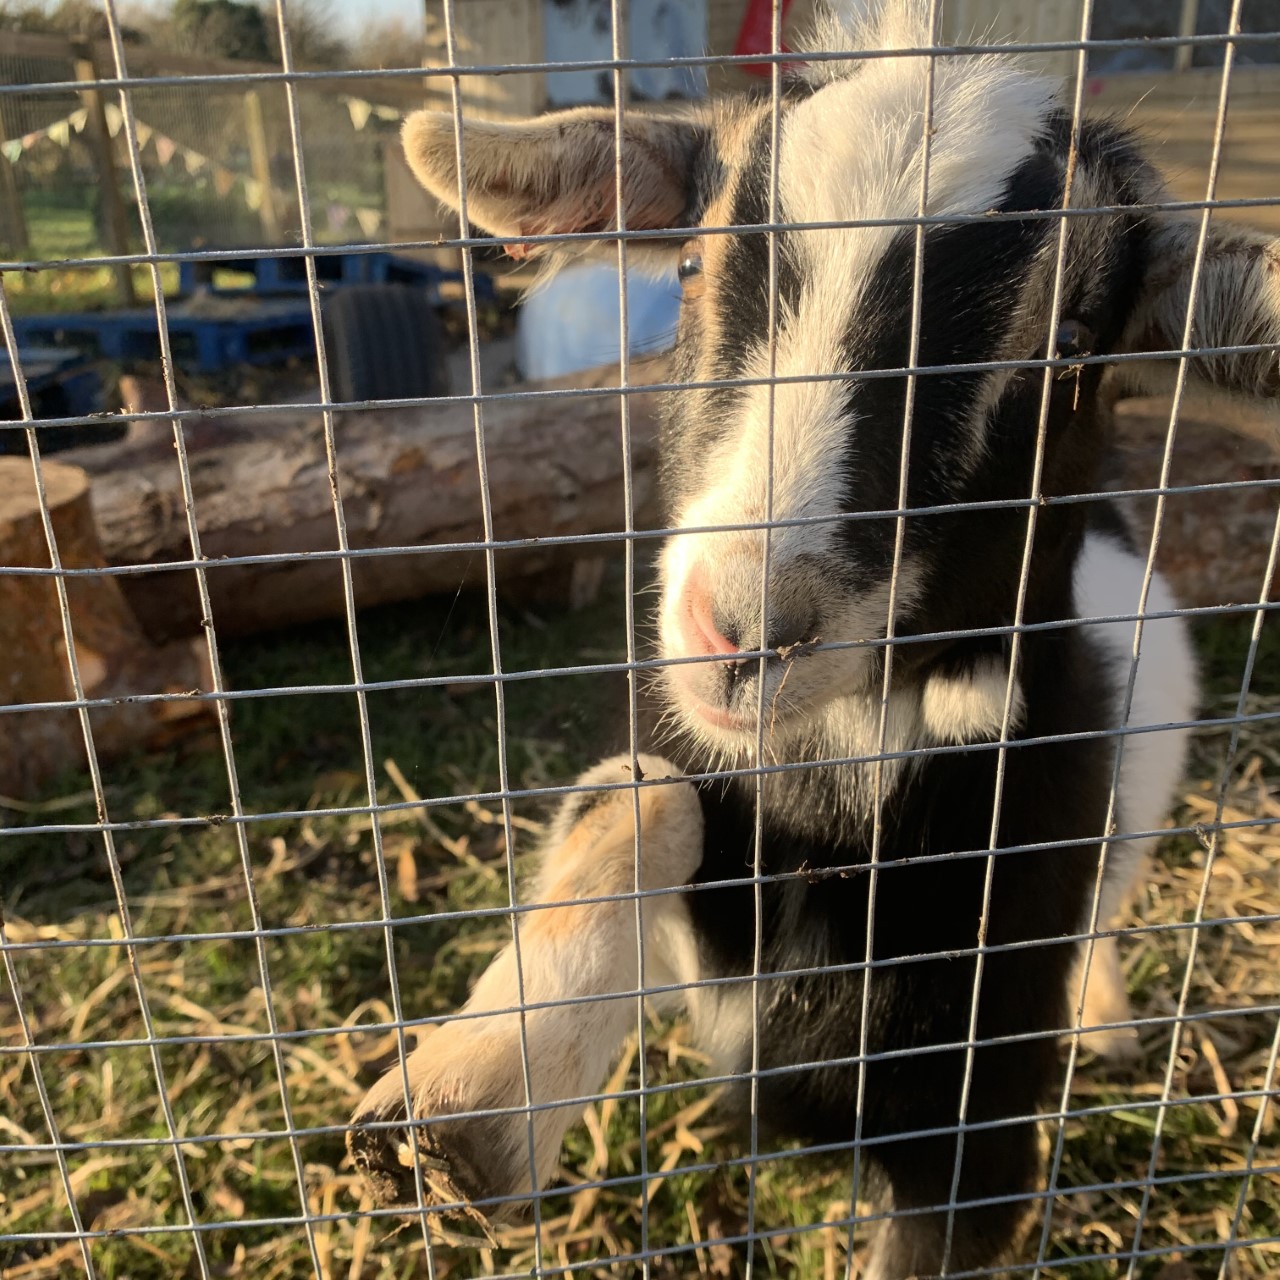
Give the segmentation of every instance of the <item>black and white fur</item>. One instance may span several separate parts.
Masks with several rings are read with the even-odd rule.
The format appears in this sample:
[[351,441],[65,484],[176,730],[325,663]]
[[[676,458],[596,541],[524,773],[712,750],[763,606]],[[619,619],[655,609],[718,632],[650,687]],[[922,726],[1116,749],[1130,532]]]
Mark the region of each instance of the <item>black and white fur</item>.
[[[1060,1081],[1058,1035],[1077,1024],[1078,936],[1089,921],[1116,751],[1115,728],[1134,641],[1131,622],[1026,631],[1009,698],[1009,737],[994,859],[967,1121],[958,1203],[947,1259],[943,1257],[999,759],[1018,591],[1045,374],[1041,369],[924,374],[916,381],[907,506],[945,509],[906,520],[894,625],[897,637],[887,726],[870,985],[863,978],[883,681],[885,637],[896,522],[840,516],[896,509],[906,379],[831,377],[909,364],[915,233],[909,226],[780,232],[775,373],[821,380],[696,390],[676,396],[661,446],[670,535],[660,565],[659,654],[672,660],[655,691],[660,723],[642,758],[640,799],[642,888],[692,888],[643,900],[648,987],[753,972],[755,779],[678,781],[756,762],[760,663],[737,656],[766,641],[764,763],[815,765],[767,774],[763,799],[763,956],[759,1019],[760,1119],[767,1130],[828,1143],[854,1137],[860,1067],[820,1065],[858,1057],[864,995],[871,1018],[860,1130],[894,1216],[878,1235],[867,1275],[882,1280],[994,1266],[1016,1253],[1028,1195],[1041,1179],[1035,1115]],[[1061,322],[1050,342],[1060,219],[990,220],[928,229],[924,242],[920,367],[1180,349],[1198,224],[1145,211],[1165,190],[1132,137],[1112,123],[1084,125],[1070,204],[1121,210],[1067,220]],[[627,228],[672,229],[670,242],[638,242],[632,257],[677,255],[687,287],[674,361],[681,381],[760,379],[770,374],[768,238],[761,233],[683,238],[681,228],[756,225],[769,221],[771,101],[747,95],[666,117],[628,117],[621,179]],[[567,1104],[533,1113],[536,1185],[552,1178],[561,1140],[635,1019],[634,999],[590,999],[636,989],[635,905],[588,900],[635,889],[633,791],[590,792],[565,804],[542,869],[521,933],[525,1003],[579,999],[525,1015],[534,1100]],[[818,63],[783,94],[777,191],[780,222],[913,218],[919,202],[927,63],[918,57]],[[480,982],[462,1019],[430,1035],[408,1062],[421,1143],[469,1197],[528,1197],[531,1185],[514,956],[508,948]],[[1052,210],[1063,204],[1072,126],[1052,86],[996,53],[935,62],[928,209],[933,214]],[[500,238],[616,227],[613,112],[583,109],[524,124],[467,123],[463,137],[469,218]],[[1144,566],[1106,506],[1072,502],[1040,508],[1022,618],[1028,625],[1104,618],[1137,610]],[[1192,342],[1209,348],[1280,339],[1278,246],[1245,231],[1211,227]],[[1050,497],[1099,491],[1110,432],[1107,367],[1093,363],[1053,375],[1040,487]],[[1197,705],[1193,660],[1181,622],[1146,625],[1130,727],[1185,723]],[[1184,733],[1170,729],[1126,739],[1116,819],[1120,834],[1158,828],[1183,768]],[[404,1118],[399,1066],[361,1102],[351,1148],[381,1199],[412,1196],[412,1177],[378,1120]],[[691,990],[683,1003],[721,1070],[739,1072],[751,1062],[750,982]],[[825,24],[819,46],[853,51],[927,46],[926,4],[894,0]],[[458,205],[453,120],[422,113],[405,126],[406,154],[426,187]],[[1280,388],[1274,352],[1192,360],[1191,378],[1219,394],[1274,398]],[[1127,1017],[1113,943],[1099,943],[1083,1025]],[[1105,928],[1142,870],[1144,842],[1111,844],[1098,917]],[[780,521],[768,540],[769,612],[762,626],[763,531],[679,532]],[[583,783],[632,781],[629,755],[600,764]],[[1127,363],[1127,379],[1154,386],[1176,365]],[[1024,505],[957,512],[946,507],[1003,500]],[[1157,578],[1147,608],[1174,603]],[[448,1116],[496,1108],[508,1114],[449,1122]]]

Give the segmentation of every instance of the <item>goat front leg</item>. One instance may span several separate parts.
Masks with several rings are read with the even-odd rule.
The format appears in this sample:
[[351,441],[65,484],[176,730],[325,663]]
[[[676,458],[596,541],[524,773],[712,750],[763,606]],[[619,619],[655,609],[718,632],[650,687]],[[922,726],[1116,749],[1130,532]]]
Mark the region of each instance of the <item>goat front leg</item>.
[[[564,804],[542,859],[533,902],[554,904],[520,913],[518,931],[524,1005],[524,1035],[535,1110],[528,1111],[520,1019],[521,996],[514,945],[508,944],[483,974],[462,1011],[469,1016],[440,1025],[406,1060],[412,1111],[422,1166],[447,1175],[428,1188],[428,1201],[508,1199],[492,1207],[493,1218],[509,1217],[552,1178],[565,1132],[584,1110],[580,1100],[598,1089],[638,1013],[636,999],[617,994],[638,991],[639,977],[635,898],[591,901],[634,892],[636,792],[629,788],[572,795]],[[673,778],[672,783],[639,788],[642,890],[679,887],[689,881],[702,857],[703,824],[698,794],[671,763],[644,754],[638,759],[644,779]],[[416,1202],[412,1147],[407,1130],[384,1124],[405,1119],[404,1075],[398,1062],[368,1092],[356,1110],[347,1137],[348,1148],[378,1205]],[[680,893],[641,899],[647,984],[689,981],[697,967],[686,905]],[[630,757],[615,757],[581,777],[582,785],[633,781]]]

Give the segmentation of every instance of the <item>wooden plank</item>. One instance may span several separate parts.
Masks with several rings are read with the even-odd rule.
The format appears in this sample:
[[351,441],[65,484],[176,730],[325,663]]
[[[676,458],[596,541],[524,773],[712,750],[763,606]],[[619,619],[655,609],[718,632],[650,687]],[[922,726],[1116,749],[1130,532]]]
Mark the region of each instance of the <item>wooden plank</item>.
[[[1167,176],[1174,199],[1204,201],[1213,149],[1221,75],[1216,70],[1181,74],[1114,76],[1092,82],[1089,100],[1091,111],[1124,119],[1147,141],[1150,154]],[[1280,197],[1280,76],[1274,68],[1245,68],[1232,75],[1232,103],[1224,135],[1217,198],[1223,200],[1254,200]],[[1222,210],[1214,216],[1280,233],[1280,206]]]
[[257,90],[251,89],[244,94],[247,139],[249,144],[252,171],[261,191],[260,218],[267,244],[278,244],[281,238],[280,221],[277,210],[271,167],[271,155],[266,133],[261,98]]
[[[542,61],[544,46],[541,17],[541,0],[473,0],[457,8],[455,49],[457,65],[508,65]],[[460,77],[460,95],[465,116],[487,119],[521,118],[539,114],[547,106],[545,76],[540,73]],[[429,0],[427,11],[427,52],[423,64],[430,69],[448,65],[442,0]],[[426,81],[427,92],[444,109],[451,109],[451,90],[448,75],[434,75]]]
[[[545,577],[571,588],[574,563],[620,553],[622,544],[546,545],[536,539],[620,530],[622,517],[623,461],[617,439],[619,396],[604,389],[596,396],[492,403],[485,408],[486,448],[495,537],[536,541],[495,554],[503,593]],[[441,403],[410,409],[342,412],[338,424],[338,462],[352,548],[468,543],[484,538],[476,469],[473,410],[465,404]],[[204,448],[193,439],[192,474],[203,553],[212,562],[224,557],[334,550],[333,502],[319,411],[188,425],[189,437],[203,429]],[[171,442],[160,431],[149,442],[94,446],[62,454],[88,470],[99,537],[109,564],[142,564],[186,559],[190,554],[180,479],[173,462]],[[338,561],[292,558],[278,563],[217,566],[207,579],[220,634],[242,634],[342,614],[342,580]],[[485,556],[468,550],[359,558],[351,565],[359,607],[484,584]],[[117,580],[143,627],[156,640],[199,633],[202,614],[191,571],[171,570]],[[660,391],[630,396],[635,519],[641,529],[657,520],[656,453]],[[592,388],[617,386],[617,367],[585,371],[552,385]],[[666,361],[659,358],[632,363],[635,384],[665,377]]]
[[[117,168],[114,144],[108,127],[102,91],[96,88],[85,88],[80,95],[88,116],[85,132],[97,171],[99,188],[102,198],[107,246],[113,255],[124,256],[130,253],[129,221],[120,188],[120,175]],[[131,266],[117,262],[113,267],[121,302],[126,306],[136,305],[137,300]],[[95,60],[88,55],[87,47],[82,47],[74,64],[76,80],[91,82],[100,78]]]
[[[951,0],[942,9],[942,40],[953,43],[985,42],[992,39],[1020,43],[1042,43],[1079,40],[1081,25],[1080,0]],[[1074,74],[1078,60],[1076,52],[1026,55],[1037,65],[1058,75],[1069,76]]]
[[[281,73],[281,64],[181,54],[144,45],[127,44],[125,57],[130,79],[181,76],[239,76]],[[320,85],[330,92],[341,92],[410,111],[421,105],[424,83],[415,76],[377,77],[344,82],[320,81]],[[71,40],[57,35],[36,35],[0,30],[0,58],[60,60],[72,64],[76,57]],[[114,56],[109,41],[99,40],[90,44],[90,55],[99,68],[99,79],[114,79]],[[69,64],[67,78],[74,78]],[[299,70],[305,71],[314,69],[302,65]]]

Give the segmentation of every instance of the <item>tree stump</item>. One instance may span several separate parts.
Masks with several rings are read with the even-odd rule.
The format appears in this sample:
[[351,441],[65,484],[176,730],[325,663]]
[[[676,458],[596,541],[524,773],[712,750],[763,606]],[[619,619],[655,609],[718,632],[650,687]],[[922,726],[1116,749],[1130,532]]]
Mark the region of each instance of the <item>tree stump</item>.
[[[51,568],[31,461],[16,456],[0,458],[0,707],[0,795],[28,796],[62,771],[87,765],[81,720],[76,708],[57,707],[9,712],[6,707],[72,701],[74,692],[55,580],[52,576],[12,574],[7,568]],[[151,703],[132,702],[138,695],[206,691],[211,683],[206,646],[198,638],[157,646],[149,642],[128,606],[116,578],[90,575],[66,578],[72,637],[86,699],[111,699],[111,705],[90,709],[90,723],[97,752],[104,758],[141,747],[153,748],[210,721],[214,704],[191,700]],[[78,468],[52,462],[41,464],[49,510],[63,568],[89,569],[106,567],[90,507],[88,476]]]

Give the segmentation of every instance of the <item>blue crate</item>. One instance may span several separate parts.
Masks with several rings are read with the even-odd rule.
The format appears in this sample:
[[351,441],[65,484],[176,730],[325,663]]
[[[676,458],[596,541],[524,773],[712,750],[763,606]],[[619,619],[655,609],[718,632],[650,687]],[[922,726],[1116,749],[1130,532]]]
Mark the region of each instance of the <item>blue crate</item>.
[[[322,290],[362,284],[401,284],[428,290],[435,305],[441,304],[441,285],[447,282],[461,283],[461,273],[386,252],[355,253],[340,251],[320,251],[315,255],[316,275]],[[231,271],[251,275],[253,283],[238,289],[212,288],[218,295],[253,294],[262,296],[303,295],[307,292],[306,261],[302,256],[289,256],[186,262],[180,264],[179,291],[184,297],[212,286],[218,272]],[[478,271],[475,275],[476,296],[481,301],[494,301],[497,295],[493,279]]]
[[[23,345],[18,352],[35,422],[45,419],[86,416],[101,411],[103,388],[101,378],[85,356],[75,351]],[[101,429],[90,426],[49,428],[41,432],[41,448],[51,450],[91,441],[101,436]],[[17,421],[22,417],[15,379],[7,356],[0,363],[0,420]],[[0,433],[0,454],[25,453],[28,445],[21,431],[6,430]]]
[[[184,370],[208,375],[236,364],[262,365],[315,356],[315,346],[304,259],[296,256],[181,264],[180,285],[186,301],[173,303],[166,313],[174,362]],[[156,315],[150,307],[120,310],[50,314],[16,318],[14,324],[20,344],[74,351],[87,358],[121,362],[159,359],[160,351]],[[427,290],[434,306],[441,304],[441,284],[461,281],[461,274],[387,253],[319,253],[316,259],[318,275],[325,291],[358,284],[402,285]],[[209,289],[215,266],[249,272],[254,283],[243,289]],[[492,278],[482,273],[475,273],[476,295],[481,302],[498,297]],[[201,307],[190,295],[244,303],[219,314],[218,308]]]
[[[306,300],[261,298],[238,314],[216,315],[184,312],[179,305],[169,309],[167,317],[173,358],[180,367],[196,373],[211,373],[235,364],[267,364],[314,355],[315,345],[310,307]],[[121,361],[159,359],[160,351],[156,314],[149,308],[107,312],[85,312],[15,318],[14,325],[20,343],[76,350],[87,357]]]

